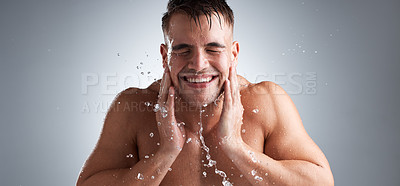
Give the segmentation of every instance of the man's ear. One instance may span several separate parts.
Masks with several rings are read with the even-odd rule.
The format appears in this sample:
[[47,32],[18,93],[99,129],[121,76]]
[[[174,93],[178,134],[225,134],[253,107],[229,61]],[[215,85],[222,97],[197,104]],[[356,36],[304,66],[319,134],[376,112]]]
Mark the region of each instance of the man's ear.
[[232,54],[232,61],[234,66],[236,67],[238,63],[239,46],[239,43],[236,41],[234,41],[232,45],[232,50],[231,48]]
[[168,65],[168,46],[164,45],[166,44],[161,44],[160,47],[160,53],[162,57],[162,62],[164,70]]

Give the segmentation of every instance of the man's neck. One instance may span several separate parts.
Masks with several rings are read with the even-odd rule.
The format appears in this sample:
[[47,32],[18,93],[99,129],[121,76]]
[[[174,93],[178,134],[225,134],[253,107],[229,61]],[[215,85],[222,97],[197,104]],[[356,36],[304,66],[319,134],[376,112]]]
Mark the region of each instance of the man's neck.
[[222,109],[223,99],[220,98],[204,107],[190,106],[187,102],[179,98],[175,100],[175,115],[178,122],[185,122],[185,129],[191,132],[198,132],[200,129],[200,125],[204,126],[203,127],[203,134],[206,134],[214,128],[218,123],[221,113]]

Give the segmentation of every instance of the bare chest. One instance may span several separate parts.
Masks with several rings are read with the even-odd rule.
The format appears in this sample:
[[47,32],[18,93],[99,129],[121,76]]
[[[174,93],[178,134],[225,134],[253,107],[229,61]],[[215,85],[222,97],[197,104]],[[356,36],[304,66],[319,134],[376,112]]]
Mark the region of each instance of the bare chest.
[[[224,180],[228,181],[237,185],[250,185],[245,178],[242,173],[226,155],[220,147],[220,143],[216,136],[215,130],[203,136],[198,132],[186,132],[186,142],[183,147],[181,152],[171,167],[170,170],[164,178],[161,185],[221,185]],[[159,138],[156,126],[151,126],[142,129],[144,130],[138,135],[138,154],[140,159],[148,157],[156,153],[159,147]],[[261,129],[245,123],[242,128],[242,137],[245,143],[258,151],[263,152],[265,136]]]

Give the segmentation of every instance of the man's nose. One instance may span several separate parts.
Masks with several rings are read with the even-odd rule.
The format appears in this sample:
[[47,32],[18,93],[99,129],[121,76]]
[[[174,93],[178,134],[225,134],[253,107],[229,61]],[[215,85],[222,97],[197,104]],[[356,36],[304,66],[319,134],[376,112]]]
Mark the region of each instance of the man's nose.
[[207,59],[202,51],[198,51],[194,53],[192,58],[188,66],[189,69],[193,69],[197,71],[200,71],[208,67],[209,64]]

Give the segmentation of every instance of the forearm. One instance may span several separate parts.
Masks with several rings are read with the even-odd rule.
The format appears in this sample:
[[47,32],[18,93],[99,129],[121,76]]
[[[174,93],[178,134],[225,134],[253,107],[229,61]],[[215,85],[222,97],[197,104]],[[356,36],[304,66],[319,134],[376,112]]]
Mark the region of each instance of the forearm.
[[97,173],[93,175],[82,181],[78,181],[77,185],[84,186],[110,185],[132,185],[130,186],[139,185],[160,185],[160,184],[179,153],[169,153],[165,151],[160,151],[155,154],[147,159],[143,159],[138,162],[131,168],[119,169],[105,170]]
[[250,146],[241,141],[240,145],[236,145],[229,147],[224,147],[224,151],[242,173],[247,180],[254,185],[265,185],[269,184],[284,185],[333,185],[333,181],[328,167],[323,167],[308,161],[298,160],[284,160],[278,161],[273,159],[261,152],[254,151]]

